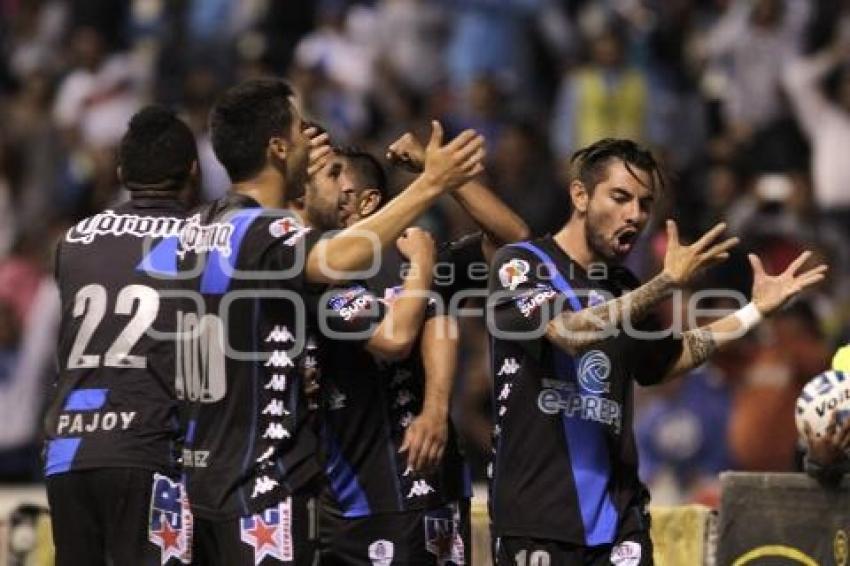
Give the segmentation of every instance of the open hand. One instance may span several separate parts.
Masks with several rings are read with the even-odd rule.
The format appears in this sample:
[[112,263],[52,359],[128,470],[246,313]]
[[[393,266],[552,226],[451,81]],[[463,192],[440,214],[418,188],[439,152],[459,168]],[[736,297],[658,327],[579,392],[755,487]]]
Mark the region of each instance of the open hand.
[[690,246],[686,246],[680,243],[677,225],[673,220],[667,220],[667,249],[664,261],[664,271],[673,281],[678,286],[683,286],[691,281],[703,270],[708,267],[722,262],[729,258],[729,250],[735,246],[740,240],[735,237],[729,238],[717,243],[718,239],[726,227],[726,223],[719,223],[706,233]]
[[798,295],[805,289],[823,280],[828,267],[823,264],[798,274],[797,273],[811,256],[813,252],[805,251],[793,261],[783,273],[773,276],[767,274],[761,261],[756,255],[752,254],[747,255],[753,270],[752,301],[761,313],[766,316],[776,311],[794,297]]
[[398,453],[408,452],[407,468],[417,474],[432,470],[438,466],[442,459],[448,437],[448,421],[447,417],[432,413],[423,412],[413,420],[406,430],[404,440]]
[[483,171],[483,160],[486,153],[484,147],[484,138],[473,130],[465,130],[451,141],[443,145],[443,126],[435,119],[432,123],[432,133],[428,144],[425,150],[424,165],[422,175],[430,182],[444,190],[452,190]]

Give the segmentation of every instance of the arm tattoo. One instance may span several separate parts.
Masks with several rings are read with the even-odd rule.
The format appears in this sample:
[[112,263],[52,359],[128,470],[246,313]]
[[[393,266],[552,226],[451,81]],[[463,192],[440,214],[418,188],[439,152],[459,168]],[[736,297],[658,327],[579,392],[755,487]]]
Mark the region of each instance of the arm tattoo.
[[708,359],[717,348],[717,344],[712,331],[702,328],[699,328],[682,333],[683,345],[690,357],[690,363],[688,364],[691,368],[699,366]]
[[638,320],[644,317],[650,309],[668,296],[674,285],[670,277],[662,273],[640,287],[613,300],[577,312],[565,311],[554,320],[556,340],[561,346],[570,349],[584,349],[610,336],[610,330],[621,325],[625,319]]

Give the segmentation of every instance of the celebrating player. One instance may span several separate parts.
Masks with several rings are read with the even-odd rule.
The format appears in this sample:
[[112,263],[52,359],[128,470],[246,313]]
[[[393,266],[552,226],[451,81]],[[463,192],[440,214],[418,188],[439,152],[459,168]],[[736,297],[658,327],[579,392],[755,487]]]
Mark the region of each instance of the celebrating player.
[[824,265],[798,274],[809,254],[800,255],[781,276],[766,275],[757,256],[750,256],[754,277],[751,303],[736,313],[675,337],[646,334],[659,328],[647,311],[675,289],[689,283],[699,271],[726,258],[736,239],[717,242],[724,226],[720,224],[689,246],[680,244],[675,223],[667,221],[668,245],[662,272],[642,287],[620,263],[626,257],[649,218],[661,188],[661,176],[652,155],[629,140],[604,139],[576,153],[577,174],[569,186],[574,211],[565,226],[553,236],[502,248],[495,256],[490,279],[492,352],[496,419],[490,489],[490,505],[496,562],[503,565],[653,563],[647,511],[648,493],[637,477],[637,458],[632,427],[632,382],[649,385],[680,374],[704,362],[717,347],[739,336],[804,289],[823,279]]
[[481,170],[475,135],[468,132],[444,145],[438,139],[429,147],[425,171],[397,198],[380,213],[331,238],[319,239],[319,233],[301,225],[293,214],[278,208],[302,196],[308,176],[322,167],[330,152],[326,137],[307,128],[290,102],[292,91],[284,81],[263,79],[248,81],[227,91],[215,104],[210,119],[213,149],[234,183],[229,195],[201,209],[177,242],[181,274],[190,277],[186,288],[199,292],[202,304],[182,313],[180,327],[184,337],[178,350],[178,393],[186,402],[186,447],[184,459],[189,496],[196,519],[197,559],[203,564],[235,566],[242,564],[313,564],[316,543],[310,503],[320,471],[315,456],[317,439],[306,425],[306,407],[296,355],[303,350],[307,335],[304,296],[309,283],[336,282],[338,277],[368,266],[380,248],[394,242],[404,229],[441,194]]
[[154,337],[149,331],[173,332],[175,303],[159,296],[168,283],[146,272],[146,251],[162,239],[177,236],[186,216],[180,198],[198,182],[197,152],[191,130],[170,111],[160,107],[147,107],[133,117],[118,149],[119,177],[130,193],[130,202],[85,219],[67,232],[56,253],[56,274],[61,295],[62,313],[59,347],[59,378],[47,418],[46,473],[57,565],[126,564],[159,564],[188,560],[188,521],[179,484],[176,447],[178,442],[177,405],[174,396],[174,343]]

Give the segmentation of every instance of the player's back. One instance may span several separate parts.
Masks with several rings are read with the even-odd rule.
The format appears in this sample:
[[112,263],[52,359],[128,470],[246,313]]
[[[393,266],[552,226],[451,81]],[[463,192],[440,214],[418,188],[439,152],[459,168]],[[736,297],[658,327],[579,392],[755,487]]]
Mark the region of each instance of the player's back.
[[181,312],[179,328],[184,338],[178,346],[177,379],[187,434],[184,461],[190,501],[198,518],[216,520],[256,513],[299,491],[316,479],[320,471],[316,457],[316,438],[306,425],[306,403],[297,366],[306,338],[306,320],[302,292],[305,285],[304,260],[317,235],[304,227],[288,211],[265,209],[248,197],[232,194],[201,208],[189,221],[177,248],[183,285],[200,299]]
[[172,339],[176,303],[161,292],[174,283],[152,273],[148,252],[164,238],[178,234],[186,214],[176,198],[137,199],[85,219],[67,231],[57,250],[56,271],[62,310],[58,350],[59,375],[46,422],[47,447],[46,476],[70,471],[108,467],[131,467],[173,473],[176,469],[175,441],[178,435],[174,391],[174,343]]

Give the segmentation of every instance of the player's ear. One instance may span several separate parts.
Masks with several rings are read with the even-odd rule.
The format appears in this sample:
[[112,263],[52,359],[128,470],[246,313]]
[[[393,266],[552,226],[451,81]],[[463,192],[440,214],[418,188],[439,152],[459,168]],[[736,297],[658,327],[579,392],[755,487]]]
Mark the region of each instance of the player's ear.
[[362,217],[367,217],[377,211],[381,204],[382,197],[379,191],[374,189],[367,189],[362,192],[358,202],[357,208],[358,214]]
[[573,210],[583,214],[586,213],[588,207],[589,195],[588,191],[584,183],[576,179],[571,181],[569,189]]
[[280,162],[284,162],[289,154],[289,142],[281,137],[273,137],[269,139],[267,152],[271,157]]

